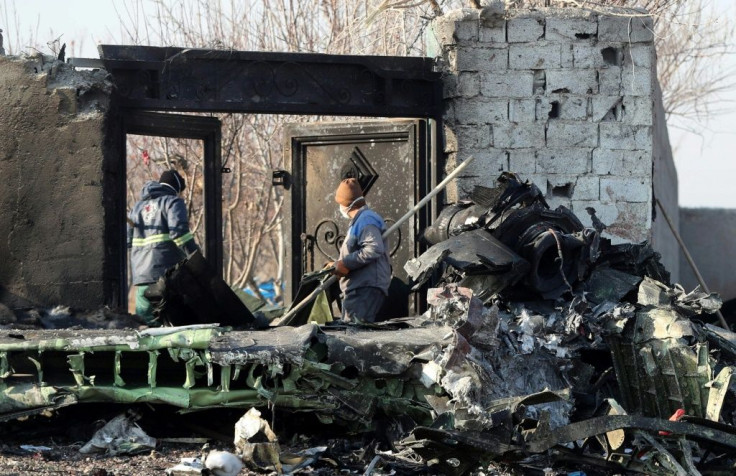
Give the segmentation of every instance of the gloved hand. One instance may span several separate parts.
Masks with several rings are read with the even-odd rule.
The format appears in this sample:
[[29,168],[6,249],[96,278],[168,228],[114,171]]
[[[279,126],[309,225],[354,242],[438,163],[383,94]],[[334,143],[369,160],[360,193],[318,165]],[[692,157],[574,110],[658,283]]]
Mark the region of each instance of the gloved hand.
[[344,277],[348,275],[350,271],[344,264],[342,261],[343,260],[339,260],[334,263],[335,269],[336,270],[332,273],[340,277]]

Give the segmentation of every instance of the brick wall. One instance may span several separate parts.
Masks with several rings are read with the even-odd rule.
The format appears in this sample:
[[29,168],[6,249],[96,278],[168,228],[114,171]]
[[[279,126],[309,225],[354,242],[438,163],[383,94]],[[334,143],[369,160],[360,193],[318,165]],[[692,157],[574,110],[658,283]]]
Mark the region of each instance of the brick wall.
[[448,170],[472,154],[476,159],[456,188],[448,190],[450,200],[465,197],[475,184],[491,185],[501,171],[510,170],[536,183],[545,194],[551,206],[564,205],[572,209],[585,224],[591,225],[585,207],[594,206],[600,219],[609,226],[606,233],[615,242],[645,240],[651,236],[652,211],[655,57],[650,18],[593,14],[579,9],[508,10],[504,15],[486,17],[478,10],[457,11],[436,21],[428,34],[429,54],[438,58],[445,77],[444,148]]

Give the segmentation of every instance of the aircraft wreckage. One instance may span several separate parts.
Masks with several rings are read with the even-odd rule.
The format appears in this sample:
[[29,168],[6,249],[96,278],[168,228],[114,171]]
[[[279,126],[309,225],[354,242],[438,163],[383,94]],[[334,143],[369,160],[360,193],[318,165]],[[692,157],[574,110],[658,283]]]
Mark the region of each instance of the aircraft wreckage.
[[[607,472],[636,472],[650,474],[694,474],[733,471],[736,460],[736,401],[731,379],[736,363],[736,334],[708,323],[721,304],[717,295],[672,286],[658,256],[647,243],[615,245],[601,235],[604,227],[590,208],[594,228],[586,228],[568,208],[549,209],[537,187],[505,172],[495,188],[477,187],[469,201],[448,205],[423,236],[430,248],[404,266],[418,289],[433,275],[437,283],[427,291],[428,311],[420,316],[390,320],[367,327],[333,322],[323,326],[310,321],[308,312],[284,325],[271,324],[267,329],[236,330],[239,322],[268,322],[262,311],[237,313],[238,304],[208,276],[194,292],[197,276],[205,273],[198,259],[182,264],[161,283],[160,317],[176,325],[187,312],[193,325],[142,330],[3,330],[0,336],[0,418],[8,420],[74,404],[102,402],[167,404],[189,411],[226,407],[247,409],[255,407],[313,414],[323,424],[340,425],[346,433],[376,431],[378,420],[394,422],[390,450],[377,452],[371,467],[398,473],[463,474],[498,463],[515,472],[552,467]],[[207,323],[205,297],[223,303],[219,325]]]

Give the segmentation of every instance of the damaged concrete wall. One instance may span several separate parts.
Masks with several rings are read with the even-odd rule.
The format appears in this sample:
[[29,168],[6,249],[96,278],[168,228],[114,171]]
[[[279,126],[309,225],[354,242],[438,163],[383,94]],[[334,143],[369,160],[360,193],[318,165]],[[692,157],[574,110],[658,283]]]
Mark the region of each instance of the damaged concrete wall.
[[655,153],[653,144],[655,61],[651,19],[598,14],[579,9],[510,10],[499,14],[486,9],[457,11],[436,21],[428,36],[430,54],[439,58],[445,74],[445,149],[448,169],[471,155],[477,158],[456,190],[447,191],[450,199],[463,198],[476,184],[491,185],[500,171],[509,170],[539,185],[551,206],[564,205],[570,208],[590,227],[590,219],[584,208],[594,206],[600,219],[609,226],[605,234],[615,242],[644,240],[651,238],[653,162]]
[[[676,230],[679,230],[679,223],[678,178],[670,144],[662,98],[662,93],[657,81],[655,81],[654,102],[653,157],[653,188],[654,198],[660,203]],[[674,234],[661,210],[653,203],[653,217],[651,237],[651,242],[654,249],[661,254],[661,261],[670,273],[672,282],[680,282],[680,264],[681,252]]]
[[3,119],[0,131],[0,175],[3,185],[0,189],[0,229],[3,237],[0,241],[0,301],[11,307],[40,306],[62,304],[83,308],[99,307],[103,302],[103,234],[104,228],[102,151],[104,112],[109,91],[102,72],[78,72],[68,65],[45,58],[26,60],[0,56],[0,115]]
[[[724,301],[736,298],[736,273],[734,273],[734,263],[736,263],[736,244],[733,238],[736,234],[736,210],[732,209],[708,208],[681,208],[679,217],[680,231],[683,240],[705,282],[711,291],[719,293]],[[680,265],[680,281],[685,289],[692,289],[699,284],[695,275],[690,266],[682,254]]]

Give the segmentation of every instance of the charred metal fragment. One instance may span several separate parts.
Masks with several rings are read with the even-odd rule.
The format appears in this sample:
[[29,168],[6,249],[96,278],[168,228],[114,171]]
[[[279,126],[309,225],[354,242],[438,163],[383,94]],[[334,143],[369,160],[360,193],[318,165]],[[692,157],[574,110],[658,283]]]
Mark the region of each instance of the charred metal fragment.
[[568,290],[572,291],[572,284],[584,278],[590,264],[590,255],[597,251],[590,248],[597,233],[591,229],[584,229],[583,225],[571,211],[561,206],[553,211],[544,208],[538,204],[512,212],[503,220],[493,232],[494,236],[529,262],[531,267],[523,282],[546,299],[556,298]]
[[527,271],[529,267],[528,263],[483,229],[477,229],[450,238],[431,247],[419,257],[406,262],[405,269],[415,283],[414,289],[418,289],[441,264],[445,263],[451,267],[449,272],[459,285],[472,289],[475,295],[486,302],[493,294],[518,281]]
[[[573,292],[573,284],[584,279],[598,255],[600,232],[585,227],[570,210],[563,207],[550,210],[540,190],[533,184],[523,182],[514,174],[505,171],[497,180],[497,188],[476,187],[473,193],[474,202],[463,202],[447,206],[441,213],[436,223],[425,231],[424,239],[433,246],[418,258],[407,263],[405,267],[411,278],[422,284],[441,262],[451,265],[444,277],[444,282],[456,282],[471,289],[486,302],[495,295],[521,281],[529,291],[548,299],[555,299],[567,291]],[[513,266],[514,272],[510,273],[509,265],[514,262],[523,263],[524,269],[518,265]],[[489,242],[496,250],[491,255]],[[461,276],[453,275],[457,269]]]
[[537,430],[531,437],[527,439],[525,448],[531,452],[542,452],[562,443],[580,440],[619,429],[628,429],[633,428],[651,431],[665,431],[679,435],[683,435],[724,448],[736,449],[736,431],[730,426],[720,425],[718,429],[689,422],[676,422],[663,419],[629,415],[610,415],[577,422],[552,430]]
[[629,274],[615,269],[604,267],[597,267],[593,271],[588,279],[585,283],[586,298],[594,303],[601,303],[606,301],[613,302],[619,302],[628,294],[633,291],[642,279],[641,277]]
[[145,295],[154,305],[154,315],[165,325],[175,326],[195,324],[216,323],[224,326],[249,327],[255,324],[255,317],[218,274],[209,265],[202,254],[197,251],[188,258],[169,270],[153,285],[146,290]]
[[609,241],[601,245],[601,254],[598,262],[601,266],[607,263],[613,268],[633,275],[642,276],[647,276],[655,280],[668,285],[670,284],[670,274],[660,262],[661,255],[653,249],[647,241],[640,243],[626,243],[615,245],[611,245]]

